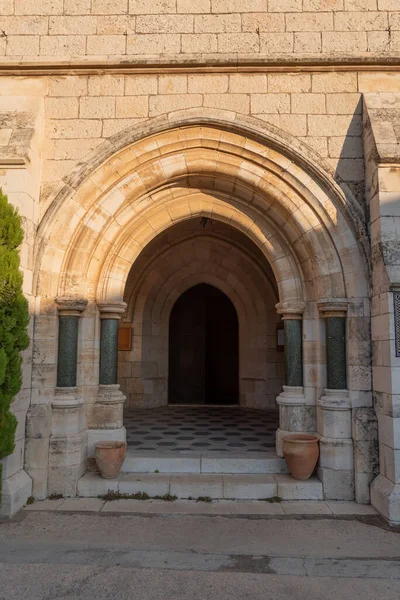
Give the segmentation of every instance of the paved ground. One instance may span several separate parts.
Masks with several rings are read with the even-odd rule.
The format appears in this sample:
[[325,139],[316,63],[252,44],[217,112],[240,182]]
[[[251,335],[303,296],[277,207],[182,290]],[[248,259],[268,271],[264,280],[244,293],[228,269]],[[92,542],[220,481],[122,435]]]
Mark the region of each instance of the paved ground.
[[149,600],[270,600],[346,600],[397,600],[400,596],[400,534],[383,526],[376,515],[363,515],[350,520],[330,514],[304,517],[297,515],[243,517],[230,515],[119,514],[91,512],[41,511],[23,511],[14,520],[0,523],[0,600],[20,600],[84,600],[132,599]]
[[234,452],[255,453],[265,452],[275,447],[275,436],[279,423],[279,415],[277,411],[263,411],[231,406],[177,406],[169,405],[165,407],[146,409],[124,409],[124,426],[126,427],[128,444],[136,450],[145,451],[149,450],[204,453],[209,452],[230,453]]

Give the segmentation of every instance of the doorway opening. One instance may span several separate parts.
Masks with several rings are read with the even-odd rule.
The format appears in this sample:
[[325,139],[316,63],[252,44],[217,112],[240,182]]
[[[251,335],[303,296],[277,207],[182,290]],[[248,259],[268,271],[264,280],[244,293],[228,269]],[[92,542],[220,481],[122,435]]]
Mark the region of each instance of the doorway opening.
[[169,326],[169,404],[228,405],[239,404],[239,347],[238,318],[235,308],[230,300],[223,292],[208,284],[198,284],[182,294],[172,309]]

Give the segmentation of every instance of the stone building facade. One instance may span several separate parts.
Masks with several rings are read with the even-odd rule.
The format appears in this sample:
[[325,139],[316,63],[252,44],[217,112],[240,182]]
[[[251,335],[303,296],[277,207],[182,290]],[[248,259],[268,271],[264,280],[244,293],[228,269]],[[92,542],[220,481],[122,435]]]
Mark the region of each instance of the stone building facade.
[[[239,401],[243,407],[266,409],[279,405],[278,456],[286,432],[315,432],[321,437],[318,475],[326,498],[371,503],[391,522],[400,522],[400,344],[400,148],[400,8],[397,0],[124,0],[0,0],[0,185],[24,219],[25,239],[21,252],[25,291],[31,311],[31,346],[24,356],[24,386],[12,405],[19,422],[15,453],[4,460],[2,514],[14,514],[31,494],[40,499],[54,493],[76,496],[78,480],[89,467],[97,439],[125,439],[123,402],[132,407],[158,407],[168,403],[169,319],[175,303],[186,291],[199,284],[214,286],[228,297],[236,310],[239,330]],[[118,330],[133,330],[132,347],[118,352]],[[285,361],[275,342],[280,326],[285,329]]]

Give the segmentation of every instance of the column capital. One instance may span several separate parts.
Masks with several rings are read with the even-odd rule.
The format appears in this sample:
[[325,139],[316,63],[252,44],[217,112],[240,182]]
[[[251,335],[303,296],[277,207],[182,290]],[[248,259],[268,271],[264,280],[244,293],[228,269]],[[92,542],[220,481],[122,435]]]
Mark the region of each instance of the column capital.
[[349,301],[345,298],[325,298],[317,301],[318,308],[321,313],[323,318],[341,317],[345,317],[347,312]]
[[297,300],[287,300],[289,301],[280,302],[274,306],[279,314],[282,315],[282,319],[295,320],[302,320],[305,307],[305,302]]
[[55,302],[57,306],[58,310],[60,316],[75,316],[80,317],[82,313],[86,308],[89,300],[83,298],[70,296],[66,296],[64,297],[59,297],[55,298]]
[[128,303],[122,302],[98,302],[97,306],[100,312],[100,319],[115,319],[120,320],[125,312]]

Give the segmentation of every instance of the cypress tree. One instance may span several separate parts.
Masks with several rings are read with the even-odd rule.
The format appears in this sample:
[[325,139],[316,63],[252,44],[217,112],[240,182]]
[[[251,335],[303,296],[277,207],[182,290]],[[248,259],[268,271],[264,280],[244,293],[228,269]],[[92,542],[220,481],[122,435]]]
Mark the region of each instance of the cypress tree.
[[[15,446],[15,432],[17,424],[17,419],[10,411],[11,402],[22,386],[22,360],[21,351],[27,348],[29,344],[27,330],[29,319],[27,302],[22,292],[22,286],[23,276],[19,268],[20,264],[19,247],[23,239],[23,230],[21,224],[21,219],[16,209],[8,202],[7,198],[0,189],[0,459],[12,453]],[[0,465],[0,502],[1,498],[1,463]]]

